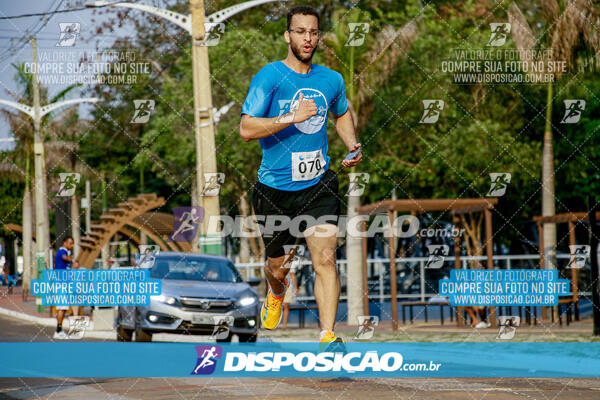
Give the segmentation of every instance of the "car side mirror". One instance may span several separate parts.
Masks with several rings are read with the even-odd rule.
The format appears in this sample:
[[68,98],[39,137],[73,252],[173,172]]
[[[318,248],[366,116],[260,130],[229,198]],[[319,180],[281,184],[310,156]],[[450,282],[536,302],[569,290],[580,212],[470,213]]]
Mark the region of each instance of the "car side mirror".
[[251,286],[257,286],[261,283],[261,279],[254,277],[250,277],[246,282]]

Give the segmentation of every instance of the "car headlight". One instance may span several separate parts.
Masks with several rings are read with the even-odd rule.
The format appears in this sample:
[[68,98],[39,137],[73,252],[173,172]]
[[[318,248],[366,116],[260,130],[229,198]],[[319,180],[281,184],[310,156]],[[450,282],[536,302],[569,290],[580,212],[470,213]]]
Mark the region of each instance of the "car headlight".
[[165,303],[171,305],[173,305],[177,303],[177,299],[174,297],[167,296],[160,294],[162,295],[155,296],[151,296],[151,299],[157,301]]
[[243,307],[249,306],[254,304],[257,300],[257,298],[253,296],[244,296],[237,300],[237,304]]

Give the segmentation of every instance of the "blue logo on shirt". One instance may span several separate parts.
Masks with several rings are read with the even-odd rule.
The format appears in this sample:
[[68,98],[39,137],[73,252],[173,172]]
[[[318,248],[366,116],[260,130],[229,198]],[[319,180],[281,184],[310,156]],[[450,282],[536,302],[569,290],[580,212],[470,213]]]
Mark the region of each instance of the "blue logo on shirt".
[[292,109],[297,108],[298,97],[302,92],[304,101],[309,100],[314,100],[318,110],[317,115],[313,116],[302,122],[294,124],[295,127],[304,134],[313,134],[320,131],[327,118],[328,105],[325,96],[319,90],[307,88],[302,88],[295,93],[292,99]]

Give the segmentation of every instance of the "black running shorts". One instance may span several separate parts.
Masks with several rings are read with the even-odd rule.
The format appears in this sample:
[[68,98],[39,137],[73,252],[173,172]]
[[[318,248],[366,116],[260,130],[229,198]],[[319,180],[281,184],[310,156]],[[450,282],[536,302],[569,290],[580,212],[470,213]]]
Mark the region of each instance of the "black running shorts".
[[[331,170],[327,170],[316,185],[297,191],[284,191],[269,187],[257,181],[254,185],[252,195],[252,205],[257,216],[288,216],[291,220],[300,216],[307,216],[313,218],[299,224],[299,231],[303,232],[306,228],[316,224],[317,220],[322,217],[318,224],[328,223],[337,224],[337,218],[340,214],[341,204],[338,190],[339,188],[337,174]],[[262,232],[267,256],[273,258],[283,256],[285,252],[283,246],[296,244],[296,238],[288,228],[284,230],[274,230],[271,235],[270,232]],[[259,220],[259,224],[265,227],[265,220]],[[306,220],[306,218],[298,218],[297,221]],[[325,218],[325,216],[335,216],[335,218]]]

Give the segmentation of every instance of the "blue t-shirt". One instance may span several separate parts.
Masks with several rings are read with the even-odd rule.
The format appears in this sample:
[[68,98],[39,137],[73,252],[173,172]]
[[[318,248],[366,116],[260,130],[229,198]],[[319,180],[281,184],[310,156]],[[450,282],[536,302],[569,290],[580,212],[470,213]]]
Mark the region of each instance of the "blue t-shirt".
[[61,247],[57,252],[55,256],[54,269],[67,269],[71,267],[71,263],[63,260],[62,257],[64,256],[68,256],[69,252],[63,247]]
[[296,191],[316,185],[329,165],[328,148],[326,128],[329,110],[336,116],[344,115],[348,108],[343,77],[340,73],[314,63],[308,74],[302,74],[294,71],[281,61],[276,61],[263,67],[252,79],[241,113],[255,117],[270,118],[290,113],[290,106],[296,103],[301,92],[305,100],[314,99],[319,113],[303,122],[294,124],[268,137],[259,140],[263,153],[262,160],[258,173],[259,182],[279,190]]

